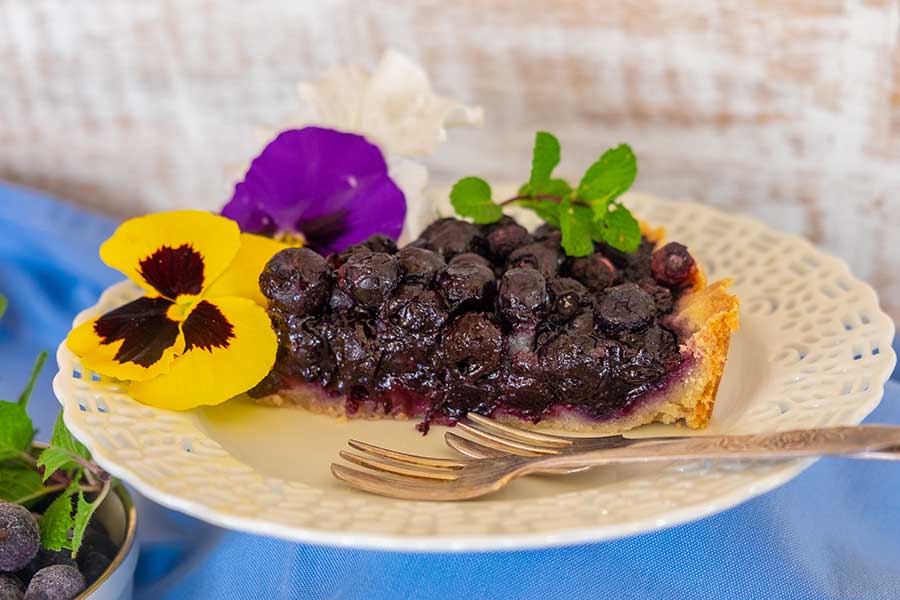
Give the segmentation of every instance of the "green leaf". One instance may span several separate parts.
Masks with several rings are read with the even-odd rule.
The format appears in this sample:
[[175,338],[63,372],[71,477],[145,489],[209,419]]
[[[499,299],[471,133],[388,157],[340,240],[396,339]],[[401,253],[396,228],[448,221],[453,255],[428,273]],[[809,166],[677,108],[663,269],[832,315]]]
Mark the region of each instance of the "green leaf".
[[538,187],[536,191],[536,194],[558,196],[556,197],[563,198],[569,196],[572,192],[572,187],[567,181],[557,178],[548,180],[545,184]]
[[540,190],[543,184],[549,181],[552,172],[560,161],[560,145],[557,139],[551,133],[540,131],[536,133],[533,152],[531,172],[529,182],[534,190]]
[[591,208],[573,204],[571,200],[567,199],[560,204],[559,218],[562,237],[561,243],[567,255],[572,256],[585,256],[594,252],[594,245],[591,235],[593,223]]
[[85,460],[91,460],[91,455],[88,449],[84,445],[74,438],[65,425],[62,410],[57,417],[50,443],[51,447],[58,447],[68,451],[74,455]]
[[552,226],[559,227],[560,222],[559,217],[560,204],[549,200],[520,200],[516,204],[533,211],[543,220]]
[[461,216],[470,218],[477,224],[484,224],[498,221],[502,216],[502,208],[493,202],[491,196],[491,189],[488,183],[478,177],[467,177],[458,181],[453,187],[450,194],[451,203],[456,211]]
[[72,515],[72,508],[71,497],[78,489],[78,485],[74,482],[54,500],[46,510],[40,520],[39,526],[42,545],[47,549],[56,551],[71,547],[70,532],[74,526],[74,519]]
[[34,433],[33,425],[24,408],[16,403],[0,401],[0,460],[14,457],[28,450],[32,441]]
[[598,234],[600,239],[616,249],[629,253],[634,252],[639,247],[641,240],[641,235],[639,223],[628,209],[620,204],[616,204],[608,214],[606,220],[599,224],[599,229],[594,232]]
[[37,494],[44,489],[40,475],[32,469],[25,467],[0,467],[0,499],[17,504],[22,504],[26,499]]
[[55,473],[60,470],[67,471],[81,466],[69,451],[56,447],[48,447],[42,451],[37,460],[37,465],[44,468],[43,480],[46,481]]
[[0,294],[0,317],[2,317],[5,313],[8,303],[7,299],[4,295]]
[[636,159],[630,147],[624,143],[617,147],[606,151],[601,158],[590,166],[583,177],[578,188],[579,196],[586,201],[615,199],[629,188],[635,180],[637,172]]
[[30,378],[25,388],[18,398],[18,403],[23,409],[26,408],[37,379],[48,356],[47,352],[43,350],[38,356],[33,366]]
[[64,423],[61,411],[57,418],[49,447],[43,450],[37,460],[37,465],[44,468],[43,480],[45,481],[60,469],[68,470],[82,466],[82,462],[90,460],[91,456],[86,447],[72,437]]
[[71,542],[72,557],[75,558],[79,550],[82,543],[85,531],[94,513],[106,496],[111,486],[111,481],[106,481],[102,491],[92,503],[85,500],[83,490],[79,490],[74,517],[74,524]]

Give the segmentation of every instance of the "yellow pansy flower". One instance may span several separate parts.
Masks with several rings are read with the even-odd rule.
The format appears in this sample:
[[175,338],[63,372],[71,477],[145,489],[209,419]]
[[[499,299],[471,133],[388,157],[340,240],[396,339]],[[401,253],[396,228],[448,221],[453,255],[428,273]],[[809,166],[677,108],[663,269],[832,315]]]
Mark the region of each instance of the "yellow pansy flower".
[[74,328],[67,337],[67,347],[80,358],[84,367],[97,373],[129,382],[129,394],[140,402],[162,408],[183,410],[202,405],[216,405],[253,387],[266,376],[274,364],[278,342],[265,309],[265,300],[258,288],[258,276],[269,259],[286,245],[252,234],[242,234],[234,221],[206,212],[186,210],[147,215],[126,221],[101,247],[100,256],[106,264],[118,270],[146,290],[144,296]]

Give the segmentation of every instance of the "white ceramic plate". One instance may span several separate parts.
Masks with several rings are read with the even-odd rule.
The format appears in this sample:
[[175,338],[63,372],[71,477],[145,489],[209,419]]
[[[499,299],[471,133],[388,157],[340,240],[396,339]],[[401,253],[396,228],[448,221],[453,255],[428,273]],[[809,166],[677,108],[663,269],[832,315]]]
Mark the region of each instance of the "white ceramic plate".
[[[603,540],[666,527],[720,511],[785,483],[812,463],[807,460],[772,463],[701,462],[609,468],[563,477],[533,477],[517,481],[500,493],[479,500],[457,503],[420,503],[392,500],[351,490],[332,478],[328,469],[349,437],[420,454],[453,455],[442,444],[442,427],[423,438],[409,422],[342,422],[297,410],[266,408],[238,399],[217,407],[174,413],[139,405],[114,384],[95,382],[66,348],[60,345],[54,389],[64,407],[66,423],[105,468],[157,502],[224,527],[314,543],[403,550],[446,551],[531,548]],[[712,278],[735,277],[734,291],[741,299],[742,329],[734,338],[709,433],[751,432],[858,423],[877,405],[896,359],[891,347],[895,325],[880,309],[873,289],[853,277],[843,262],[820,252],[803,239],[778,233],[756,221],[691,203],[666,201],[632,194],[628,204],[647,222],[666,225],[669,237],[686,243]],[[130,283],[110,287],[96,306],[78,315],[77,323],[120,305],[139,293]],[[639,429],[638,436],[656,433],[662,425]]]

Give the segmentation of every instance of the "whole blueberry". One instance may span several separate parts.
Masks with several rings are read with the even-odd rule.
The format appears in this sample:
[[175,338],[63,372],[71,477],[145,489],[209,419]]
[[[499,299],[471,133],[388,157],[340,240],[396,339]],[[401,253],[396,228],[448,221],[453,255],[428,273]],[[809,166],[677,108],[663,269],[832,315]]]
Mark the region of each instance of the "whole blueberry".
[[448,325],[443,336],[443,352],[448,364],[454,366],[465,379],[474,381],[496,370],[501,364],[504,341],[500,327],[488,313],[465,313]]
[[417,284],[401,284],[383,307],[381,311],[382,318],[398,326],[406,332],[430,332],[435,331],[441,327],[447,319],[448,313],[439,295],[434,291]]
[[366,255],[355,255],[348,259],[340,268],[338,272],[338,285],[345,292],[358,304],[369,309],[376,309],[384,303],[399,282],[399,265],[394,257],[385,253],[373,253]]
[[86,580],[77,568],[67,565],[53,565],[44,568],[37,572],[31,580],[25,592],[24,600],[73,600],[86,588]]
[[356,395],[368,393],[374,385],[374,379],[379,360],[379,351],[374,338],[361,322],[331,322],[322,327],[331,352],[331,359],[336,367],[331,381],[337,392]]
[[88,586],[99,578],[109,567],[111,563],[111,559],[105,554],[94,550],[86,552],[82,549],[79,553],[78,560],[79,568],[85,579]]
[[30,563],[36,556],[40,547],[40,536],[37,524],[31,513],[24,507],[0,500],[0,572],[12,572],[20,570]]
[[319,378],[328,364],[328,349],[324,339],[320,320],[315,317],[300,317],[291,315],[287,320],[286,326],[282,336],[281,351],[283,355],[279,356],[279,364],[284,366],[283,371],[290,375],[302,378],[308,381],[313,381]]
[[538,227],[531,235],[533,240],[538,241],[552,245],[559,245],[562,236],[561,231],[558,227],[545,223]]
[[607,289],[600,299],[597,310],[597,315],[601,329],[609,334],[614,334],[641,329],[650,323],[655,316],[656,308],[653,298],[649,294],[633,283],[626,283]]
[[672,292],[669,288],[657,284],[652,280],[646,280],[640,284],[641,288],[649,294],[653,298],[656,305],[658,314],[669,314],[674,307],[674,298]]
[[471,307],[478,306],[491,295],[495,284],[495,277],[493,271],[487,266],[474,262],[457,262],[449,265],[438,277],[438,289],[451,312],[461,307]]
[[695,262],[685,246],[676,242],[672,242],[653,252],[650,265],[654,279],[663,284],[672,287],[682,287],[690,284],[690,280],[695,268]]
[[569,259],[566,268],[568,275],[577,280],[587,287],[592,293],[597,294],[618,282],[619,274],[612,262],[601,254],[597,253],[588,256]]
[[528,237],[528,231],[509,216],[503,216],[499,222],[486,226],[485,231],[488,249],[492,256],[499,259],[504,259],[514,250],[525,243]]
[[382,253],[395,254],[397,251],[397,246],[395,241],[389,237],[381,234],[375,234],[362,243],[363,246],[376,253],[380,252]]
[[549,299],[547,289],[546,280],[540,272],[530,267],[520,267],[510,269],[504,273],[499,287],[498,300],[499,313],[510,323],[535,323],[542,317]]
[[587,289],[579,281],[569,278],[561,277],[552,279],[548,283],[548,289],[551,299],[550,313],[561,322],[568,321],[581,312],[590,304],[590,298]]
[[468,262],[482,265],[490,268],[492,265],[488,259],[478,254],[472,253],[465,253],[454,256],[450,261],[449,264],[453,265],[454,264]]
[[477,252],[483,248],[484,240],[477,226],[470,223],[453,218],[441,218],[429,225],[420,237],[421,242],[428,248],[443,255],[445,259],[449,259],[458,254],[470,252]]
[[22,600],[24,591],[24,586],[18,578],[12,575],[6,575],[0,574],[0,600]]
[[447,265],[442,255],[427,249],[413,246],[407,246],[399,251],[395,256],[399,264],[404,280],[426,284],[430,284],[438,273]]
[[549,279],[556,276],[563,259],[563,255],[558,249],[546,245],[542,243],[532,243],[520,247],[514,250],[509,256],[507,264],[507,268],[526,267],[530,267],[539,271],[545,278]]
[[539,349],[540,365],[552,386],[567,400],[573,402],[582,402],[588,399],[602,386],[606,370],[604,366],[604,351],[597,348],[594,340],[590,335],[564,333],[552,339]]
[[288,248],[277,253],[269,261],[260,275],[259,280],[260,289],[270,301],[270,305],[291,313],[302,315],[315,313],[324,305],[330,294],[330,271],[324,258],[308,248]]

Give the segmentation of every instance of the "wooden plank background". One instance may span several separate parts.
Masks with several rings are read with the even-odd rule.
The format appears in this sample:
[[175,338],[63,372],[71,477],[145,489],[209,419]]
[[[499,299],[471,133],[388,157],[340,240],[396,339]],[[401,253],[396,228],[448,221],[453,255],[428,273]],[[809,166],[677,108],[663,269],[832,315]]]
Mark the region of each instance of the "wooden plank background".
[[120,216],[184,205],[217,208],[227,197],[225,166],[243,162],[255,153],[254,126],[278,123],[294,109],[294,83],[341,61],[373,65],[386,47],[397,47],[427,67],[439,91],[486,107],[486,123],[482,131],[451,131],[451,141],[431,161],[434,179],[473,174],[504,178],[525,176],[534,129],[557,132],[572,173],[585,165],[606,145],[628,140],[639,155],[638,188],[674,198],[690,198],[753,214],[783,230],[798,233],[848,260],[856,274],[874,283],[895,319],[900,318],[900,168],[900,3],[886,0],[675,0],[519,2],[513,0],[260,2],[199,0],[0,0],[0,178],[41,188]]

